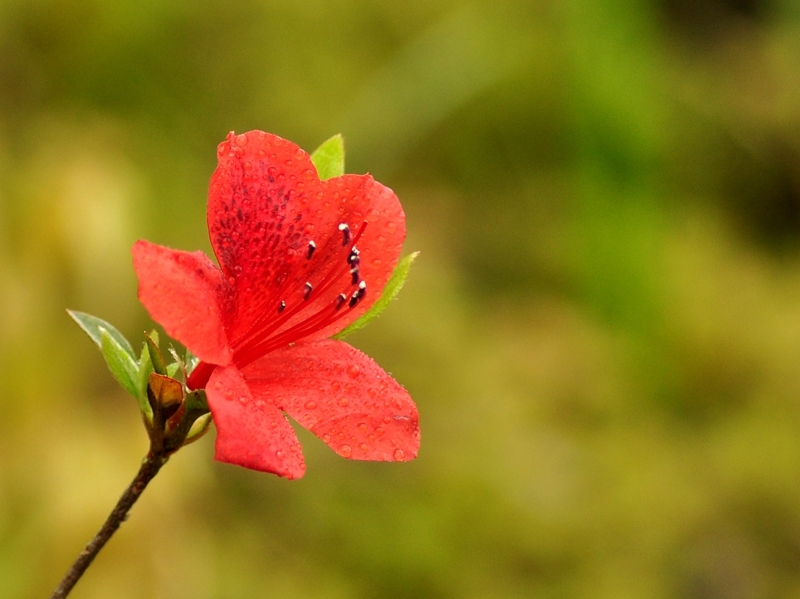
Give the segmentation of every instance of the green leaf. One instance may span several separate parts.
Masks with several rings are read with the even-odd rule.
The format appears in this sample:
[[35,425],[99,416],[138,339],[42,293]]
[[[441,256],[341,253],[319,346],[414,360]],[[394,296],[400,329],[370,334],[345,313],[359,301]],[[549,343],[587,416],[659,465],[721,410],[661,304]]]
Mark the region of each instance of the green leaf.
[[334,339],[341,339],[355,331],[361,329],[370,321],[382,313],[388,306],[391,301],[395,297],[402,287],[408,275],[412,263],[420,253],[414,252],[401,260],[396,267],[390,279],[379,298],[370,309],[357,320],[339,333],[333,336]]
[[102,352],[108,367],[114,377],[126,391],[138,399],[139,392],[138,377],[138,366],[127,350],[104,328],[99,328]]
[[187,373],[190,374],[196,367],[200,361],[187,347],[185,353],[184,363],[186,368]]
[[148,345],[145,341],[142,347],[138,368],[137,378],[138,392],[136,396],[140,409],[146,417],[148,422],[152,424],[153,413],[147,397],[147,389],[149,382],[149,376],[154,371],[150,356]]
[[145,333],[146,343],[151,363],[154,371],[158,374],[163,375],[167,375],[167,368],[162,354],[158,346],[158,338],[157,333],[154,337]]
[[101,350],[103,349],[101,330],[105,330],[115,341],[118,346],[130,357],[131,361],[135,362],[136,358],[132,347],[128,341],[119,331],[106,321],[86,313],[71,310],[67,310],[68,313]]
[[311,155],[311,159],[317,170],[320,179],[324,180],[340,176],[344,174],[344,141],[341,134],[337,134],[321,144]]

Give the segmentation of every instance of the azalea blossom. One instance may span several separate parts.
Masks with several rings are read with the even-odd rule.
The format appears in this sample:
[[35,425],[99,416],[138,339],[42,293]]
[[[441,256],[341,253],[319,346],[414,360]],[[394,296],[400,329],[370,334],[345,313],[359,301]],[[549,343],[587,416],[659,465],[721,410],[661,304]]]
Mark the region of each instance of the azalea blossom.
[[258,130],[238,135],[232,133],[218,147],[218,166],[211,178],[207,214],[210,240],[219,268],[203,252],[183,252],[140,240],[133,247],[134,267],[139,280],[139,298],[154,319],[201,360],[186,383],[192,389],[204,388],[217,432],[215,459],[291,478],[302,477],[305,467],[301,446],[284,413],[315,434],[341,456],[352,459],[402,461],[415,458],[419,445],[418,412],[407,391],[369,357],[333,336],[364,314],[380,295],[398,261],[405,235],[405,216],[396,194],[367,175],[345,175],[321,181],[308,154],[291,142]]

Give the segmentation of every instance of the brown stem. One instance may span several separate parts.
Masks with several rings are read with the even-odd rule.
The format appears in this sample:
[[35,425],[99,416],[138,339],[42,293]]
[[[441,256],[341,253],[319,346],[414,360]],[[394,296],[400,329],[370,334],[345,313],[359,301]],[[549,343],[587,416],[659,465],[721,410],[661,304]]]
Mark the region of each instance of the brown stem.
[[137,500],[148,484],[155,476],[168,459],[164,452],[153,453],[152,450],[145,459],[138,473],[130,485],[123,494],[97,535],[87,544],[52,595],[50,599],[62,599],[66,597],[99,552],[126,518],[130,509]]

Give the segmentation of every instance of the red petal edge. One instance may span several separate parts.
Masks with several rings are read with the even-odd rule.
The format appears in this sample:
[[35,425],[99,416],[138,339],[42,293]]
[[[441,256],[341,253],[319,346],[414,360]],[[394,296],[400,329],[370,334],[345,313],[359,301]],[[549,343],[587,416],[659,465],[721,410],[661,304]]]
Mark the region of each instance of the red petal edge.
[[306,468],[300,444],[294,431],[284,415],[271,403],[254,397],[236,366],[216,367],[210,378],[206,390],[209,405],[217,431],[215,456],[217,460],[260,471],[272,473],[289,479],[302,478]]
[[407,461],[415,458],[418,452],[420,440],[418,411],[408,392],[370,358],[344,342],[327,340],[319,342],[304,343],[273,352],[242,370],[248,386],[255,397],[269,398],[299,423],[319,437],[340,455],[352,459],[390,461]]
[[134,269],[139,281],[138,297],[153,319],[161,324],[168,334],[185,345],[196,355],[204,361],[221,365],[229,364],[232,358],[224,328],[223,312],[228,292],[227,284],[220,270],[201,252],[191,252],[179,251],[142,240],[135,243],[132,249]]

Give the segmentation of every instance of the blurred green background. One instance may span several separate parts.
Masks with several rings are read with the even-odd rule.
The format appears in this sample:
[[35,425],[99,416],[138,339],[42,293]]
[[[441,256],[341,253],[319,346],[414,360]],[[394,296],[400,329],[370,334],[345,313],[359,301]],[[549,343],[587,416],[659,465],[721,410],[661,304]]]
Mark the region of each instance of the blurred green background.
[[77,598],[651,598],[728,599],[800,597],[800,4],[789,0],[538,0],[428,1],[0,0],[0,597],[47,597],[130,481],[147,446],[134,401],[117,388],[96,350],[64,313],[67,307],[103,316],[135,340],[152,324],[137,301],[129,248],[138,237],[184,249],[209,249],[203,208],[217,145],[230,130],[265,129],[312,149],[337,131],[346,137],[349,172],[370,172],[398,193],[408,214],[407,251],[422,250],[400,299],[373,326],[350,337],[408,388],[421,409],[422,449],[416,462],[394,465],[344,461],[303,431],[308,475],[295,483],[213,462],[213,434],[178,453],[158,477],[71,596]]

